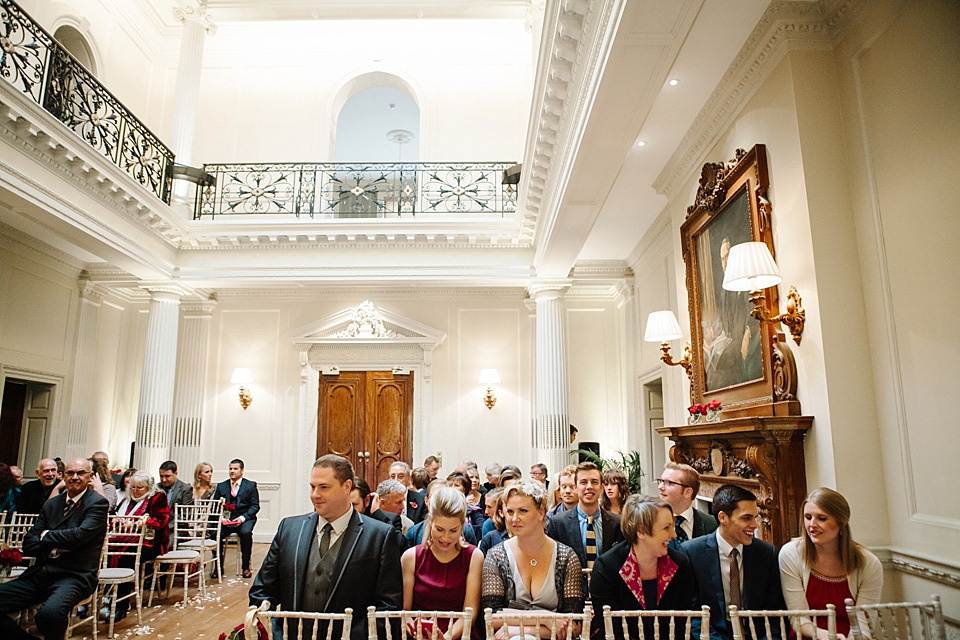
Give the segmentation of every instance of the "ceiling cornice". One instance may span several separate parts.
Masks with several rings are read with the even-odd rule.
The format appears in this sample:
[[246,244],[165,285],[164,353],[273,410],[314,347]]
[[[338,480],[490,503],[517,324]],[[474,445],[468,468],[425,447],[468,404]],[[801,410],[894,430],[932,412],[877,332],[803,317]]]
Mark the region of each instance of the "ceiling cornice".
[[78,278],[83,271],[84,265],[82,261],[32,236],[0,222],[0,246],[5,251],[9,251],[67,275],[71,277]]

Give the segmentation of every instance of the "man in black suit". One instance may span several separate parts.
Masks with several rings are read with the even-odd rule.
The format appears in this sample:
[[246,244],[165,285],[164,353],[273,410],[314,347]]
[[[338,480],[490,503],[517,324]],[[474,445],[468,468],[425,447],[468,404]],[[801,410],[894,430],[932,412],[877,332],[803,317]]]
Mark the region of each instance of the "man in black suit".
[[[354,471],[349,461],[337,455],[326,455],[315,461],[310,478],[311,500],[316,512],[283,519],[249,593],[250,604],[258,606],[265,600],[283,610],[338,613],[350,607],[354,611],[350,640],[367,640],[367,606],[374,606],[380,610],[400,610],[403,589],[399,550],[393,528],[354,511],[350,501]],[[296,629],[290,629],[290,637],[296,637]]]
[[230,504],[233,508],[229,519],[224,519],[221,526],[221,541],[218,559],[218,568],[222,572],[222,560],[227,537],[235,533],[239,536],[242,560],[243,578],[253,577],[250,566],[253,538],[253,530],[260,507],[257,483],[243,478],[244,464],[241,459],[233,459],[229,465],[229,480],[218,483],[212,499],[225,498],[225,505]]
[[174,535],[176,511],[176,505],[194,505],[193,491],[191,486],[178,479],[178,467],[175,461],[169,460],[161,464],[159,470],[159,482],[156,488],[165,493],[170,510],[170,516],[168,525],[171,541]]
[[6,639],[33,638],[6,614],[15,613],[37,604],[42,604],[34,617],[37,628],[47,640],[63,640],[69,615],[74,606],[95,591],[98,583],[97,573],[107,524],[108,500],[88,487],[93,474],[89,460],[78,458],[67,465],[65,471],[66,491],[45,502],[33,527],[24,537],[23,554],[37,559],[18,579],[0,585],[0,637]]
[[715,517],[694,508],[693,503],[699,492],[700,480],[698,472],[690,465],[667,462],[661,475],[657,480],[661,499],[670,505],[675,516],[675,529],[677,537],[671,541],[670,547],[675,549],[688,540],[712,533],[717,529],[718,523]]
[[[733,634],[729,619],[728,607],[736,604],[740,609],[761,610],[781,610],[785,608],[781,587],[777,552],[773,545],[753,537],[759,524],[756,496],[748,490],[732,485],[724,485],[717,490],[713,498],[713,505],[719,524],[715,534],[705,535],[683,544],[680,549],[691,561],[697,581],[697,596],[694,609],[708,604],[710,608],[710,640],[732,640]],[[695,619],[692,634],[695,638],[700,632],[699,621]]]
[[411,487],[411,471],[409,465],[405,462],[399,461],[394,463],[389,467],[388,474],[389,479],[397,480],[407,488],[405,504],[405,516],[415,524],[422,521],[426,516],[426,507],[424,494],[419,491],[415,490]]
[[56,462],[48,457],[40,460],[35,471],[37,479],[22,486],[17,510],[19,513],[34,514],[40,514],[44,504],[58,481],[58,470]]
[[601,473],[597,465],[591,462],[583,462],[577,465],[575,476],[578,496],[577,507],[553,516],[547,523],[546,532],[548,536],[574,549],[583,568],[592,568],[595,559],[623,540],[619,516],[600,508],[599,501],[603,491]]

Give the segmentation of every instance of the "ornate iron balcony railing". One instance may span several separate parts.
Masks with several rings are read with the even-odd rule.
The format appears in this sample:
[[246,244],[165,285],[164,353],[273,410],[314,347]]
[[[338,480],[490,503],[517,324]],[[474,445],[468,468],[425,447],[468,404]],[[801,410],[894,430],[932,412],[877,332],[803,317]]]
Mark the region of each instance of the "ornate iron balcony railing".
[[510,162],[494,163],[303,163],[263,164],[208,164],[203,170],[216,178],[216,185],[198,189],[195,217],[247,214],[286,214],[333,218],[376,218],[428,214],[458,215],[489,214],[502,216],[515,211],[517,197],[516,184],[503,183],[504,170],[515,164]]
[[50,113],[110,160],[165,202],[170,203],[171,173],[175,155],[160,140],[61,45],[12,0],[0,0],[0,76]]

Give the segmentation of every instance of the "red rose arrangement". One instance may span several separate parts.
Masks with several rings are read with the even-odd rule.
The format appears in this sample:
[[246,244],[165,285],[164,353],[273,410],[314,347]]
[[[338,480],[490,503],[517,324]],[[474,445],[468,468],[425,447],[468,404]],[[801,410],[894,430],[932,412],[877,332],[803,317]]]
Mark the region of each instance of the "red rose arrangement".
[[21,551],[17,549],[5,548],[0,551],[0,565],[11,566],[16,566],[22,564],[23,560]]
[[707,411],[707,406],[699,403],[689,406],[688,411],[691,416],[705,415]]
[[224,502],[223,506],[223,510],[231,512],[235,510],[236,506],[232,503],[228,502]]

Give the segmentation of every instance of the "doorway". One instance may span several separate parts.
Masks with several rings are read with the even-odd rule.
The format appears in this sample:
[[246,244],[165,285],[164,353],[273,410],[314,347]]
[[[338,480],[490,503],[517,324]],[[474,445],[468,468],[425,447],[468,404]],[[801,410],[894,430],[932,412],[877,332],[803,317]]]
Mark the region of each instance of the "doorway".
[[[648,435],[648,445],[650,453],[650,478],[658,478],[666,460],[664,449],[664,439],[656,430],[664,425],[664,413],[662,377],[643,383],[643,406],[645,421],[645,431]],[[652,488],[656,491],[656,485]]]
[[32,470],[43,457],[49,442],[53,410],[53,398],[55,385],[17,379],[7,377],[4,382],[2,401],[0,405],[0,461],[10,465],[16,465],[25,470]]
[[344,371],[335,376],[321,375],[319,383],[317,457],[332,453],[345,457],[354,465],[355,473],[366,480],[372,488],[387,478],[390,465],[397,461],[411,462],[412,458],[414,374],[395,374],[390,371]]

